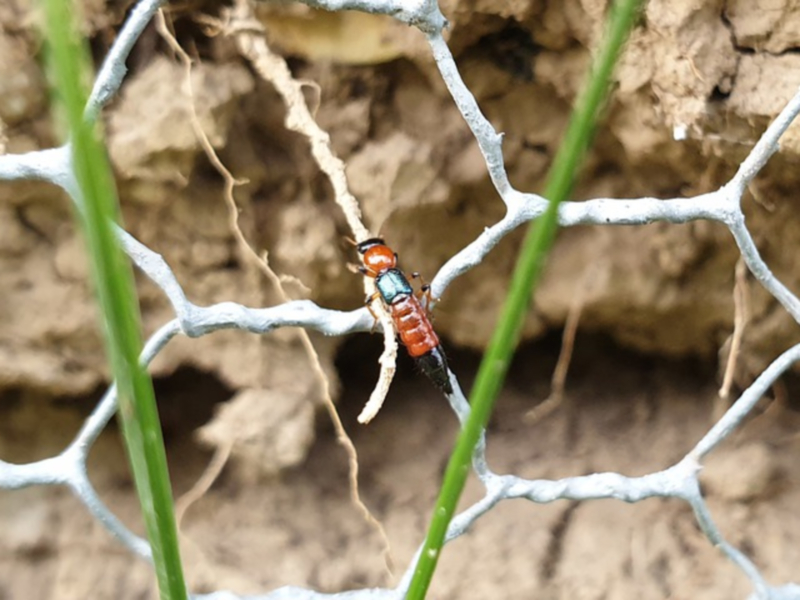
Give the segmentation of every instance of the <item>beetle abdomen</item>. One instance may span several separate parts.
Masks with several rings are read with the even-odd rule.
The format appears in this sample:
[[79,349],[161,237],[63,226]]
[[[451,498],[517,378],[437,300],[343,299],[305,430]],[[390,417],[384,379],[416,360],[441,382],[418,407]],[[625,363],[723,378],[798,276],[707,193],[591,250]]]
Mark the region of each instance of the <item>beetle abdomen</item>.
[[423,308],[414,295],[397,296],[394,303],[390,305],[391,313],[401,340],[407,348],[409,355],[416,358],[439,346],[439,340]]

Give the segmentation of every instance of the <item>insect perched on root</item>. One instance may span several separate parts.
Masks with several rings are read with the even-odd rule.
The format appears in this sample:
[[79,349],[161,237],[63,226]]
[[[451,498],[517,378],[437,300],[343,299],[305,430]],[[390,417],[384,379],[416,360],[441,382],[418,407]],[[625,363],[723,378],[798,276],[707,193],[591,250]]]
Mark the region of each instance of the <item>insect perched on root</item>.
[[[408,352],[420,368],[438,388],[447,394],[452,394],[453,390],[450,382],[448,365],[438,337],[433,328],[427,313],[427,301],[424,308],[420,302],[406,276],[397,266],[398,255],[387,246],[382,238],[370,238],[355,245],[364,265],[357,268],[363,274],[374,279],[377,291],[373,296],[367,299],[367,306],[378,297],[389,311],[397,333]],[[429,287],[423,284],[422,292],[429,297]]]

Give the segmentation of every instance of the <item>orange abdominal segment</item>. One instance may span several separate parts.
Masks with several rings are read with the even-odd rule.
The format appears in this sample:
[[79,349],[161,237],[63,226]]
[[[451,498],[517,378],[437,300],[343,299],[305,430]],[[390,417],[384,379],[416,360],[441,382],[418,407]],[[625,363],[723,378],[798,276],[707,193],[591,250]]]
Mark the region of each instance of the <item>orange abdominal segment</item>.
[[401,340],[411,357],[416,358],[439,346],[439,340],[419,301],[413,296],[404,296],[396,300],[390,307],[392,317]]

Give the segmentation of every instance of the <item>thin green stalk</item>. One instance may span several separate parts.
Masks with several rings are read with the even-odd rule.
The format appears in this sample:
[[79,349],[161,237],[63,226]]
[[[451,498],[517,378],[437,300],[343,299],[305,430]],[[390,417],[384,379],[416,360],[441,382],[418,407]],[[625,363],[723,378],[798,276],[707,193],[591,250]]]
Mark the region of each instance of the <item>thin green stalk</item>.
[[446,470],[443,483],[426,538],[407,596],[407,600],[424,600],[443,546],[446,533],[467,479],[472,454],[487,423],[509,367],[535,287],[540,277],[546,256],[553,243],[557,227],[558,205],[570,194],[578,169],[584,158],[602,108],[610,90],[611,75],[623,45],[634,23],[641,0],[619,0],[611,8],[602,45],[594,61],[586,88],[578,100],[562,144],[552,166],[545,190],[549,203],[545,213],[530,227],[515,268],[500,319],[481,364],[470,397],[471,413],[460,433]]
[[91,260],[95,286],[102,311],[107,348],[116,382],[122,428],[151,547],[161,598],[172,600],[185,600],[187,596],[178,547],[172,497],[162,436],[151,379],[145,369],[140,366],[138,358],[142,347],[140,320],[131,267],[121,250],[111,228],[119,212],[114,180],[104,147],[94,126],[84,121],[83,114],[88,96],[86,85],[92,80],[88,50],[74,26],[73,12],[78,8],[66,0],[44,0],[50,74],[70,134],[74,174],[77,180],[81,222]]

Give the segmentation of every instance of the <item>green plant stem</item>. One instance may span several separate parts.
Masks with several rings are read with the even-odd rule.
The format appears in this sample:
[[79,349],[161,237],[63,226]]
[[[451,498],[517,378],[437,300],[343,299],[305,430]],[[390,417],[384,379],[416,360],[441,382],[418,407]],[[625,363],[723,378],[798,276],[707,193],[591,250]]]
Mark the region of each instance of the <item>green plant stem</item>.
[[578,169],[584,158],[592,138],[596,123],[609,92],[612,73],[623,45],[634,23],[641,0],[621,0],[612,5],[603,42],[589,75],[589,81],[577,103],[562,144],[552,166],[545,190],[549,203],[545,213],[530,227],[515,268],[499,322],[482,361],[470,397],[471,413],[460,433],[446,470],[442,487],[407,596],[407,600],[424,600],[443,546],[446,533],[467,479],[472,454],[487,423],[509,367],[535,287],[540,277],[546,256],[554,241],[557,226],[559,204],[570,194]]
[[93,125],[84,120],[83,115],[88,95],[85,85],[90,81],[91,70],[87,48],[74,27],[74,8],[68,0],[44,0],[51,79],[60,101],[71,139],[72,163],[78,187],[76,191],[82,226],[91,260],[95,286],[102,311],[107,347],[116,384],[122,428],[151,547],[161,599],[184,600],[187,596],[178,547],[172,497],[162,436],[151,379],[138,358],[141,350],[140,321],[131,267],[118,245],[111,226],[119,211],[114,180],[104,147]]

